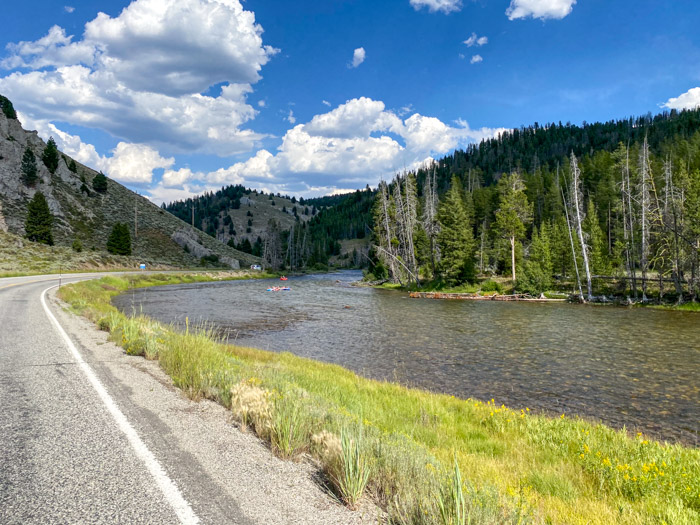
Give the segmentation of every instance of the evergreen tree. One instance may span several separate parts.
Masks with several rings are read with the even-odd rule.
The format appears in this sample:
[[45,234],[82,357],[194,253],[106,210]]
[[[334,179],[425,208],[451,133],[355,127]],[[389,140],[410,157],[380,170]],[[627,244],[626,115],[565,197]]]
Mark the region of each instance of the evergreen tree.
[[23,155],[21,164],[22,180],[25,185],[30,186],[34,186],[38,179],[38,174],[35,155],[27,145]]
[[17,115],[12,103],[9,99],[1,95],[0,96],[0,107],[2,111],[6,118],[11,119],[17,119]]
[[496,221],[496,228],[502,237],[510,240],[511,252],[511,259],[512,281],[516,282],[516,243],[524,238],[526,231],[526,225],[532,221],[532,207],[527,198],[523,181],[516,172],[508,176],[504,175],[498,182],[498,186],[500,197],[500,205],[495,215]]
[[28,206],[28,213],[25,225],[25,235],[30,241],[53,245],[52,231],[53,219],[47,202],[45,197],[42,192],[37,191]]
[[533,228],[532,240],[529,250],[529,256],[523,266],[523,270],[518,281],[518,287],[520,290],[532,293],[541,293],[551,288],[552,280],[553,267],[550,235],[547,223],[542,223],[540,230]]
[[131,255],[132,251],[131,246],[130,232],[127,224],[116,222],[113,227],[107,242],[107,250],[111,253],[119,255]]
[[108,187],[107,182],[107,177],[101,172],[93,177],[92,185],[94,190],[100,193],[105,193]]
[[588,211],[582,226],[585,234],[587,234],[588,239],[591,273],[599,275],[610,275],[612,272],[612,265],[607,250],[605,237],[599,222],[596,208],[592,199],[588,200]]
[[437,237],[437,241],[441,252],[440,270],[446,281],[451,284],[455,284],[473,278],[474,270],[474,243],[471,219],[464,205],[461,184],[458,178],[454,176],[449,190],[440,204],[438,212],[438,221],[440,225],[440,231]]
[[77,165],[75,161],[76,160],[71,159],[70,164],[69,162],[68,168],[71,172],[76,173],[77,173]]
[[59,159],[58,150],[55,142],[53,138],[54,137],[50,137],[42,155],[42,160],[52,175],[56,170],[58,166]]

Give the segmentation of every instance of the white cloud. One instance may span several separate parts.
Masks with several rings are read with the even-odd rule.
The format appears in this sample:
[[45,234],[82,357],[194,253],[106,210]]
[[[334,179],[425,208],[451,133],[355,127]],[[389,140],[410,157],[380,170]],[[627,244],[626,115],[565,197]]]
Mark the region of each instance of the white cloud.
[[410,0],[410,3],[416,11],[426,6],[430,12],[435,12],[440,11],[447,14],[461,10],[462,4],[461,0]]
[[64,8],[65,12],[69,13],[73,13],[75,11],[75,7],[69,6],[64,6]]
[[105,160],[106,164],[104,172],[112,178],[121,182],[139,184],[151,184],[154,170],[160,168],[170,168],[175,162],[175,158],[162,158],[156,150],[146,145],[140,144],[128,144],[121,141],[113,151],[112,157]]
[[576,0],[511,0],[510,5],[506,11],[506,14],[510,20],[530,17],[543,19],[562,19],[571,13],[574,4],[576,4]]
[[175,163],[175,158],[162,158],[156,150],[144,144],[130,144],[121,142],[111,151],[112,156],[108,157],[99,155],[93,145],[84,143],[79,136],[64,132],[51,123],[45,120],[34,120],[19,111],[18,117],[25,128],[36,130],[41,138],[46,141],[52,136],[55,140],[59,150],[83,164],[96,170],[102,171],[110,177],[123,183],[142,184],[150,184],[153,179],[153,170],[161,168],[169,168]]
[[353,58],[351,62],[348,66],[350,68],[356,68],[365,61],[366,53],[363,47],[355,49],[353,53]]
[[486,36],[478,37],[476,33],[473,32],[469,38],[463,42],[463,43],[469,47],[475,46],[482,46],[488,43],[488,39]]
[[473,64],[480,63],[483,61],[483,57],[482,56],[477,54],[478,55],[473,55],[470,60],[470,64]]
[[331,103],[330,102],[326,100],[322,100],[322,104],[323,104],[329,107],[331,106]]
[[[53,26],[46,36],[34,42],[19,42],[8,47],[11,55],[0,64],[6,68],[27,68],[40,70],[26,72],[18,71],[0,79],[0,90],[35,120],[58,120],[103,130],[130,143],[143,143],[172,152],[209,153],[226,156],[250,151],[265,136],[240,128],[256,116],[256,111],[245,99],[252,90],[251,84],[260,78],[259,71],[277,50],[262,44],[262,29],[255,21],[253,13],[243,10],[239,0],[135,0],[114,19],[102,13],[86,25],[83,39],[77,42],[60,27]],[[211,86],[223,82],[220,96],[199,95]]]
[[304,126],[304,131],[310,135],[315,136],[348,138],[355,137],[367,138],[374,131],[392,131],[399,134],[403,123],[393,112],[386,112],[384,102],[376,101],[366,97],[359,98],[350,100],[330,112],[314,116],[312,120]]
[[285,118],[286,121],[293,125],[296,123],[296,118],[293,113],[293,110],[290,109],[288,114]]
[[700,107],[700,87],[695,87],[675,98],[671,98],[661,106],[671,109],[675,109],[679,110],[684,109],[694,109]]
[[258,104],[258,107],[262,108],[266,107],[266,101],[264,100],[259,100],[257,104]]
[[496,135],[504,130],[485,128],[473,131],[464,120],[457,121],[458,127],[452,127],[433,117],[428,117],[415,113],[403,121],[395,112],[386,110],[383,102],[363,97],[350,100],[329,112],[315,116],[309,123],[296,125],[286,133],[276,153],[261,149],[249,160],[206,174],[193,175],[189,172],[164,176],[164,181],[169,183],[180,177],[185,185],[198,178],[205,186],[215,187],[225,184],[242,184],[248,181],[260,181],[254,186],[269,191],[310,195],[319,195],[350,186],[361,187],[368,183],[376,183],[380,178],[389,176],[398,169],[422,165],[432,155],[443,155],[460,146],[472,141]]

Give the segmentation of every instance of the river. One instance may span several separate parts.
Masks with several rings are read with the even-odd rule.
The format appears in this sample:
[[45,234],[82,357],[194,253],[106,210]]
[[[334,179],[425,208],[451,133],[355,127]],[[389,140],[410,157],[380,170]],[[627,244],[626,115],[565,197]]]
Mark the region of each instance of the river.
[[538,303],[409,299],[405,293],[350,286],[362,276],[359,272],[348,271],[331,274],[289,277],[290,292],[265,292],[267,287],[282,284],[278,281],[260,280],[215,282],[138,289],[113,299],[114,305],[126,312],[137,311],[166,323],[185,324],[205,320],[219,328],[233,343],[275,351],[289,351],[298,355],[341,365],[368,377],[395,381],[429,390],[502,403],[514,409],[525,408],[598,420],[614,427],[697,446],[700,442],[700,315],[696,313],[620,307]]

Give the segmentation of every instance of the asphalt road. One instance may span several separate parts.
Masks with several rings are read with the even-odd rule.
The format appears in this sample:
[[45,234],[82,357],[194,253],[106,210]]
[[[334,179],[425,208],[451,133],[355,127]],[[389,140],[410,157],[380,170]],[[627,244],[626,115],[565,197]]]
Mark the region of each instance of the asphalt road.
[[[36,276],[0,279],[0,524],[197,523],[334,525],[376,523],[374,511],[358,513],[339,505],[320,487],[314,464],[279,461],[256,436],[236,430],[226,409],[210,401],[192,402],[181,393],[155,362],[127,355],[88,322],[64,312],[46,290],[58,284],[58,276]],[[62,278],[63,283],[95,277],[95,274],[73,274]]]
[[[147,467],[96,391],[63,338],[45,312],[41,299],[42,292],[58,280],[51,276],[0,279],[0,438],[0,523],[160,523],[197,522],[194,514],[180,516],[154,480]],[[78,280],[81,276],[63,277],[63,282]]]

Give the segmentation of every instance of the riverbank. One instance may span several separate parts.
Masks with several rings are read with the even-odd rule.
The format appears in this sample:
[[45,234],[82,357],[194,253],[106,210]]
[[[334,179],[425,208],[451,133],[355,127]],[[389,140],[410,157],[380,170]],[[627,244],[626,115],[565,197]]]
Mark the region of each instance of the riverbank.
[[[176,277],[169,275],[118,279],[110,278],[64,288],[61,295],[78,311],[112,332],[111,336],[129,352],[159,360],[162,367],[191,398],[210,398],[235,411],[239,419],[256,430],[281,455],[313,454],[322,464],[336,490],[351,506],[353,498],[341,491],[342,466],[356,466],[355,472],[368,468],[367,491],[387,511],[412,523],[441,523],[439,501],[449,504],[463,497],[474,521],[495,522],[612,523],[695,523],[700,515],[700,454],[697,449],[658,443],[567,417],[552,419],[473,400],[462,400],[365,379],[339,367],[293,356],[219,344],[206,330],[189,328],[184,335],[144,317],[126,318],[109,304],[111,297],[132,287],[176,283]],[[453,465],[456,459],[463,484],[455,485]],[[337,440],[340,433],[345,433],[345,448]]]

